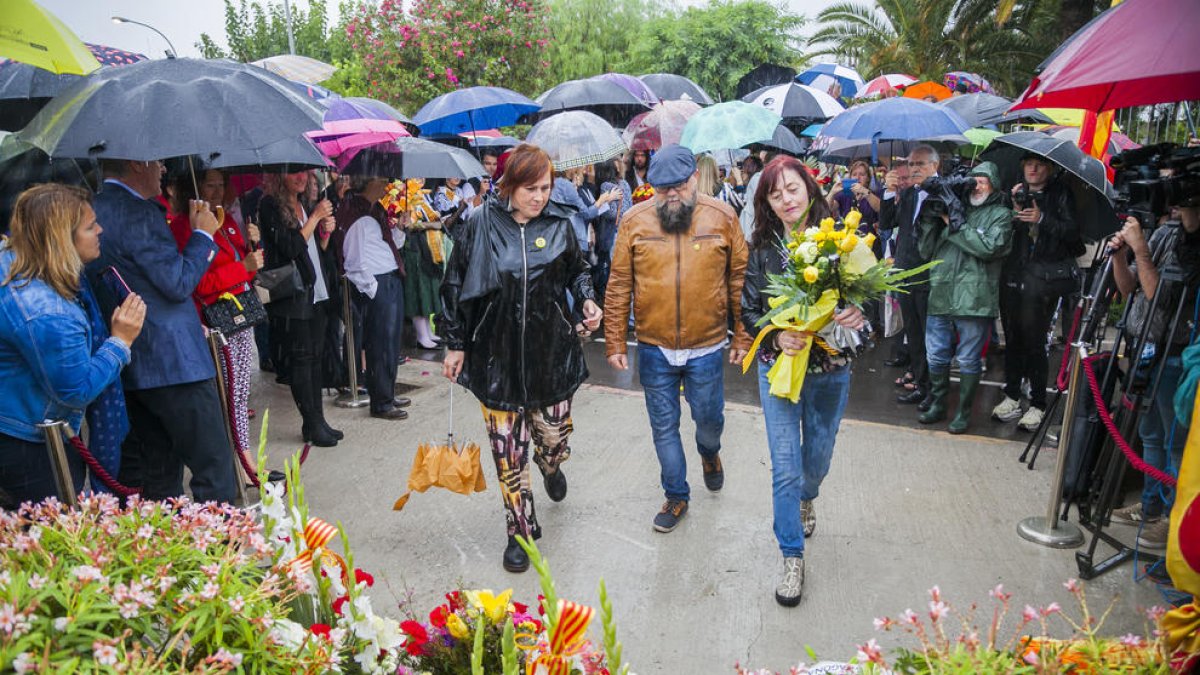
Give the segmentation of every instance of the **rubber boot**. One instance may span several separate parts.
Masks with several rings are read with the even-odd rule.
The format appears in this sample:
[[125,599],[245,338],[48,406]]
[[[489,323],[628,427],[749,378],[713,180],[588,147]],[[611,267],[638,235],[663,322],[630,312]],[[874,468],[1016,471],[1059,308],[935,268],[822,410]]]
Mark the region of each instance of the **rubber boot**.
[[416,341],[421,348],[429,350],[436,349],[438,346],[432,333],[428,318],[423,316],[413,317],[413,323],[416,336]]
[[931,369],[930,373],[932,401],[927,411],[918,416],[918,421],[923,424],[933,424],[945,420],[947,416],[946,400],[948,395],[949,385],[949,371],[936,371]]
[[963,434],[967,432],[974,399],[982,374],[960,374],[960,396],[957,413],[948,425],[949,432],[953,434]]

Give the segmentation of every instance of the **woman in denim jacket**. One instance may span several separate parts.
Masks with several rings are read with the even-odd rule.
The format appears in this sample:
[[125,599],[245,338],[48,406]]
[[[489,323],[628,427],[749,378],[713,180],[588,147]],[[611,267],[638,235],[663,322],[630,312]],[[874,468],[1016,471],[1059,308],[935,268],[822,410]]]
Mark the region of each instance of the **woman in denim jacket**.
[[[66,419],[74,432],[79,430],[85,407],[115,383],[130,358],[130,346],[141,330],[146,308],[140,297],[131,293],[112,315],[112,335],[93,349],[93,335],[104,327],[89,320],[87,294],[81,287],[82,266],[100,257],[100,231],[86,190],[48,183],[26,190],[17,200],[10,225],[10,235],[0,250],[0,401],[0,489],[6,493],[0,500],[12,505],[57,495],[43,433],[36,425],[46,420]],[[83,483],[81,470],[74,476],[77,488]]]

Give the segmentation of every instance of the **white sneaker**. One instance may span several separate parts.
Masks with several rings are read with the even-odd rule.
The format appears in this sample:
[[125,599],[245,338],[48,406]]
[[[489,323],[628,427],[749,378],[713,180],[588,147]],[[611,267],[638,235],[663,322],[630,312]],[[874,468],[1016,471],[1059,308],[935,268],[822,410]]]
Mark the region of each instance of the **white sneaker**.
[[1018,426],[1020,429],[1032,432],[1037,430],[1041,424],[1043,419],[1043,411],[1035,407],[1031,406],[1020,419]]
[[1111,513],[1111,523],[1135,526],[1154,523],[1161,519],[1161,516],[1155,517],[1146,517],[1143,511],[1141,502],[1139,501],[1128,506],[1116,509]]
[[992,414],[993,418],[1003,422],[1010,422],[1021,418],[1023,413],[1021,408],[1020,401],[1005,396],[1004,400],[993,409]]

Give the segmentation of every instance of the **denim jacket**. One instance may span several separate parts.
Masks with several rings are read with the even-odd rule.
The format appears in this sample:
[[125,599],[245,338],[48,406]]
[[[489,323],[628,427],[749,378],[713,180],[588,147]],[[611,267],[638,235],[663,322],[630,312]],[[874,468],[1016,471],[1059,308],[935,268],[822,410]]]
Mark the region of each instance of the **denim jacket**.
[[[118,378],[123,367],[130,362],[131,355],[127,345],[115,338],[108,338],[95,353],[91,352],[91,330],[84,311],[78,303],[63,297],[41,280],[15,280],[0,286],[0,402],[0,433],[32,442],[43,441],[43,433],[36,425],[46,420],[65,419],[78,433],[85,407]],[[6,278],[14,259],[12,251],[0,248],[0,281]]]

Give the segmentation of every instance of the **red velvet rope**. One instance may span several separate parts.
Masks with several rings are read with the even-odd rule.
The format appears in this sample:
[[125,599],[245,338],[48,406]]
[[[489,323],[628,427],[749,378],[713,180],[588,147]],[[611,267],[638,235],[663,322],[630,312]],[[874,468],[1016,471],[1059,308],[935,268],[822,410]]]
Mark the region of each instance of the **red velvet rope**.
[[1083,359],[1082,364],[1094,400],[1101,419],[1117,446],[1134,468],[1170,487],[1175,487],[1177,483],[1176,478],[1144,462],[1133,450],[1120,433],[1104,401],[1093,365],[1095,361],[1105,359],[1107,355],[1094,355]]
[[1069,366],[1072,349],[1072,345],[1074,341],[1078,330],[1082,315],[1082,308],[1077,306],[1075,310],[1070,331],[1064,345],[1064,351],[1056,381],[1056,387],[1059,392],[1065,391],[1069,385]]
[[[93,474],[100,479],[102,483],[114,493],[122,497],[128,497],[141,492],[141,488],[130,488],[119,483],[98,461],[78,436],[70,435],[68,439],[69,444],[75,449]],[[53,433],[58,433],[56,429]]]

